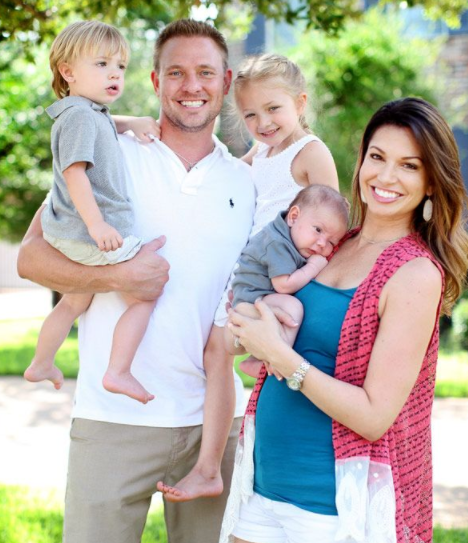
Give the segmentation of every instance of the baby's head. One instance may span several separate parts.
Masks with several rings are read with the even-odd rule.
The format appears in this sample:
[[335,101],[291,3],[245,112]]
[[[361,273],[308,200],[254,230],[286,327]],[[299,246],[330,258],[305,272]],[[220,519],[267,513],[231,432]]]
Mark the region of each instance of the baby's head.
[[[72,71],[79,63],[81,79],[88,76],[89,80],[84,82],[83,89],[78,94],[89,98],[95,101],[94,96],[86,96],[87,90],[86,84],[89,88],[89,93],[93,94],[93,86],[100,84],[99,80],[100,74],[96,74],[91,70],[96,69],[97,61],[101,61],[99,67],[103,67],[113,61],[123,73],[130,57],[130,50],[127,42],[120,32],[114,27],[98,21],[82,21],[71,24],[67,27],[57,36],[52,45],[49,57],[50,65],[53,74],[52,87],[57,97],[61,99],[70,94],[70,89],[76,82],[77,77]],[[116,88],[114,93],[111,88],[106,94],[99,91],[99,97],[102,93],[107,100],[103,103],[115,101],[123,90],[123,74],[122,81]],[[81,61],[89,58],[95,62],[86,63]]]
[[[291,125],[290,130],[298,127],[305,131],[309,131],[304,112],[307,98],[305,78],[297,65],[286,57],[276,54],[263,54],[263,55],[247,58],[240,66],[234,82],[234,95],[237,108],[249,131],[254,138],[269,144],[269,129],[270,125],[274,128],[284,123],[284,113],[288,115],[288,120]],[[283,119],[273,117],[278,113],[283,114]]]
[[289,207],[286,218],[286,222],[290,228],[291,238],[297,250],[305,259],[315,254],[328,257],[347,231],[349,212],[349,203],[340,193],[328,186],[322,185],[312,185],[300,191]]

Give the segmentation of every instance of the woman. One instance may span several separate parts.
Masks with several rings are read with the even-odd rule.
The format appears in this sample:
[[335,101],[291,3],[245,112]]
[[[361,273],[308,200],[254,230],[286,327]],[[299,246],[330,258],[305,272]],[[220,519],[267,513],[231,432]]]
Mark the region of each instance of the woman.
[[467,268],[468,237],[463,224],[466,201],[457,148],[450,128],[432,105],[420,99],[408,98],[386,104],[372,117],[363,136],[353,184],[353,223],[360,226],[350,231],[324,270],[296,295],[304,304],[305,316],[293,350],[284,341],[277,318],[264,302],[255,303],[261,317],[257,321],[231,311],[229,327],[248,352],[269,363],[269,371],[287,379],[267,378],[265,367],[259,377],[247,410],[221,540],[258,543],[355,542],[432,542],[432,481],[430,423],[438,345],[438,320],[440,312],[447,313],[461,292]]

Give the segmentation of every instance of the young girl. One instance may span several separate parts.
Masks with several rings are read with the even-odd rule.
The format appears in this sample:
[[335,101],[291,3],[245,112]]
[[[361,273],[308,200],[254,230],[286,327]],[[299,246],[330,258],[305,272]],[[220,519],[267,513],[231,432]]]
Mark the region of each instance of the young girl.
[[[52,141],[54,183],[47,206],[41,217],[45,240],[72,260],[91,266],[116,264],[130,259],[139,251],[142,241],[131,234],[133,215],[125,184],[116,127],[105,104],[114,103],[123,92],[125,71],[129,56],[128,44],[118,30],[113,27],[97,21],[85,21],[71,24],[55,39],[50,52],[50,64],[53,75],[52,86],[59,100],[46,110],[53,120]],[[145,404],[154,398],[130,372],[135,353],[147,327],[155,302],[143,302],[127,295],[124,300],[128,307],[116,325],[108,370],[103,379],[104,387],[111,392],[124,394]],[[66,294],[45,321],[41,330],[34,359],[24,375],[27,380],[35,382],[49,379],[58,390],[63,382],[63,374],[54,364],[54,358],[74,322],[90,306],[93,296],[89,294]]]
[[[335,165],[330,152],[323,142],[309,131],[304,112],[307,98],[305,78],[295,63],[283,56],[275,54],[265,54],[258,57],[249,58],[241,65],[234,84],[236,106],[250,134],[258,142],[242,159],[251,165],[257,194],[256,209],[250,239],[277,217],[278,213],[288,208],[291,202],[302,188],[315,184],[324,184],[338,190],[338,178]],[[239,365],[246,374],[256,377],[261,366],[252,356]],[[224,308],[227,300],[227,294],[221,303],[216,316],[216,324],[225,324]],[[238,346],[236,351],[239,355],[243,350]],[[234,342],[228,333],[227,342]]]
[[[237,109],[252,137],[258,143],[241,159],[252,166],[252,172],[257,193],[256,208],[250,239],[275,218],[279,212],[287,209],[292,201],[303,188],[313,184],[325,184],[338,191],[338,177],[331,153],[322,141],[310,132],[305,119],[305,113],[307,97],[305,80],[298,66],[286,57],[275,54],[266,54],[247,59],[240,67],[234,82],[234,94]],[[174,487],[158,482],[158,488],[168,501],[183,501],[206,494],[198,479],[194,477],[191,472]],[[230,283],[215,315],[215,325],[223,327],[227,320],[226,307]],[[244,372],[256,376],[262,364],[255,358],[243,362],[240,367]],[[208,400],[205,404],[205,413],[217,410]],[[203,428],[203,436],[209,432],[209,428]]]

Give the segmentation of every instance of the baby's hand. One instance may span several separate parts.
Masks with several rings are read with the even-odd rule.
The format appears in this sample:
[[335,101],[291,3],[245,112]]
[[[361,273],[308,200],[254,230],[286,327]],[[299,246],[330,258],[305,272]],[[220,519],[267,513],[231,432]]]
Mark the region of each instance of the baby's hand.
[[148,116],[146,117],[133,117],[128,120],[128,124],[129,128],[133,131],[136,137],[141,141],[145,143],[150,143],[156,139],[160,139],[161,131],[159,122],[152,117]]
[[307,264],[314,266],[318,273],[323,270],[328,263],[328,260],[324,257],[321,255],[315,254],[310,256],[307,260]]
[[88,230],[90,235],[97,245],[100,250],[106,252],[113,251],[123,246],[123,239],[117,230],[104,221],[102,221],[91,226]]

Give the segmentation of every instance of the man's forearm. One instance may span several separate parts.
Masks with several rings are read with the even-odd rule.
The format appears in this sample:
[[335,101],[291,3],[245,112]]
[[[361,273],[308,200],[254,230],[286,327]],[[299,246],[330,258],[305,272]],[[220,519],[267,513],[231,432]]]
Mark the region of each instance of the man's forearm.
[[155,253],[164,243],[164,239],[155,240],[144,246],[132,260],[112,266],[85,266],[72,261],[51,246],[43,239],[40,218],[44,205],[37,212],[26,234],[21,246],[18,261],[18,273],[22,277],[57,291],[65,293],[94,293],[114,291],[127,292],[139,299],[146,300],[156,299],[161,293],[164,286],[168,279],[169,266],[163,258]]

